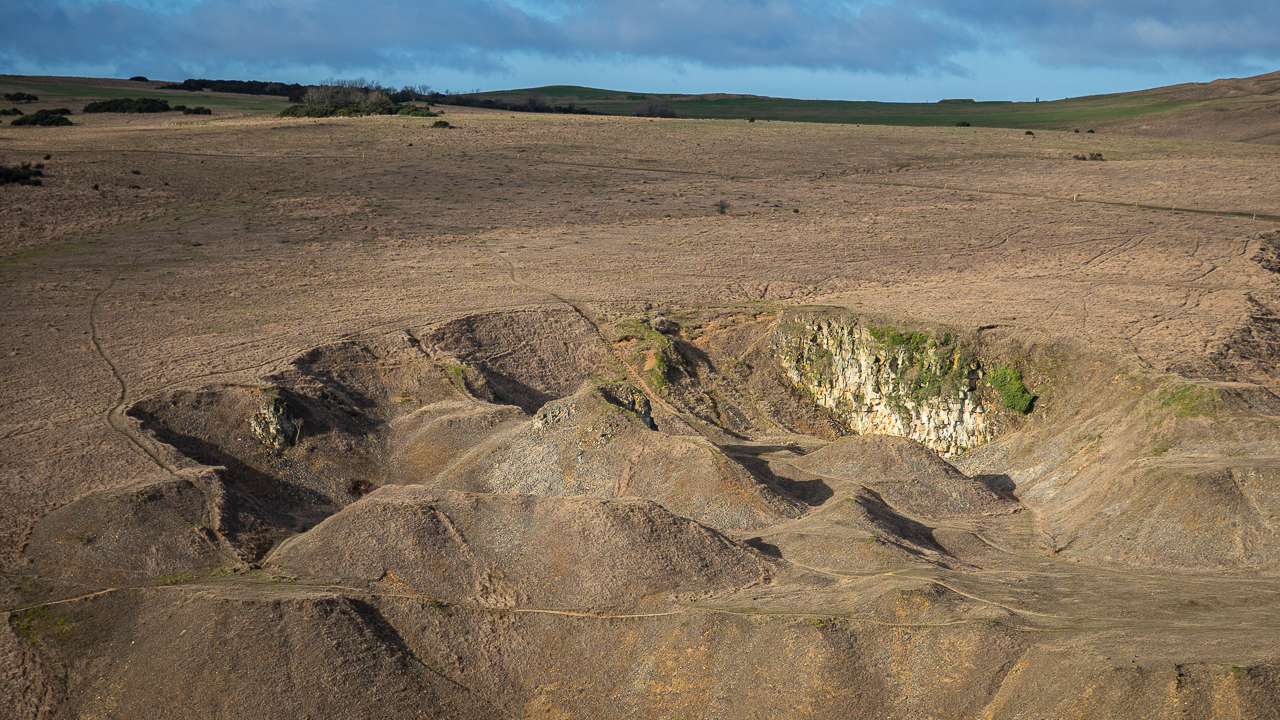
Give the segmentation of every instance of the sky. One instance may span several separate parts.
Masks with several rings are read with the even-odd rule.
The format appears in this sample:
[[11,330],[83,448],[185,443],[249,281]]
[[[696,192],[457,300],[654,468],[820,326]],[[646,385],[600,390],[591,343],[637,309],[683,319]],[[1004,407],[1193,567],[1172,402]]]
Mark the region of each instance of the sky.
[[287,0],[0,0],[0,73],[165,79],[207,78],[316,83],[332,78],[361,78],[394,87],[427,85],[438,91],[497,90],[555,85],[579,85],[643,93],[735,93],[809,99],[933,102],[945,98],[1027,101],[1126,91],[1280,71],[1280,2],[1273,0],[854,0]]

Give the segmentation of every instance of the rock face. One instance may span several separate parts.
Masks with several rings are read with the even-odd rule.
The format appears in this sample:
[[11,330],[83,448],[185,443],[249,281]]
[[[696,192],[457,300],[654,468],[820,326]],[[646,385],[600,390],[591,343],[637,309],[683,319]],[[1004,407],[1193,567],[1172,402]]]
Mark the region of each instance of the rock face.
[[995,433],[977,389],[982,372],[976,358],[949,335],[935,336],[861,324],[851,318],[803,317],[780,323],[774,338],[774,352],[786,380],[817,404],[830,410],[851,433],[904,436],[919,442],[943,456],[953,457],[992,440]]

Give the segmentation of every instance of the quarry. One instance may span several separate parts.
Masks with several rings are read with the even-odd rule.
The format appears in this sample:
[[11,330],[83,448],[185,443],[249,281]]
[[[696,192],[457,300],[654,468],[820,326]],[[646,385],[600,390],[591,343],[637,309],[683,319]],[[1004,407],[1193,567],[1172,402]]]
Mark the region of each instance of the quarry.
[[43,161],[43,186],[0,186],[0,562],[0,715],[7,717],[746,718],[1263,718],[1280,716],[1280,192],[1280,149],[1265,142],[1208,142],[1171,118],[1139,132],[913,127],[529,114],[444,106],[447,130],[415,117],[288,118],[216,108],[211,117],[72,114],[73,127],[0,128],[3,163]]

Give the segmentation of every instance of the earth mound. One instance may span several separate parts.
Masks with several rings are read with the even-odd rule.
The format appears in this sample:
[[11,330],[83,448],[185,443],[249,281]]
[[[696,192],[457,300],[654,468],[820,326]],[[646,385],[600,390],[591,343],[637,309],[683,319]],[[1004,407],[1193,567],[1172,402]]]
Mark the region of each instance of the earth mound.
[[[84,690],[62,700],[59,715],[70,717],[187,717],[508,718],[487,701],[422,663],[376,608],[366,602],[329,592],[273,585],[265,592],[223,587],[166,598],[164,590],[128,590],[95,598],[89,608],[111,621],[59,648],[57,658],[64,663],[70,684]],[[82,624],[84,611],[65,617],[64,627]]]
[[906,513],[933,518],[1011,513],[1019,506],[1011,497],[965,475],[928,448],[908,438],[879,435],[863,435],[840,439],[825,447],[795,460],[793,465],[816,475],[854,482],[875,490],[888,504]]
[[[670,435],[654,425],[646,410],[649,402],[640,392],[627,385],[587,383],[573,396],[544,405],[531,421],[506,434],[496,434],[435,479],[433,485],[480,492],[524,492],[545,495],[587,495],[606,498],[638,495],[658,502],[674,513],[722,528],[757,528],[802,514],[802,503],[724,454],[706,439],[693,435]],[[664,418],[664,427],[679,420]]]
[[497,608],[529,607],[570,610],[631,610],[669,602],[672,596],[699,596],[767,583],[771,576],[770,562],[756,551],[695,522],[671,514],[652,502],[634,499],[615,500],[465,493],[414,487],[385,487],[281,546],[268,562],[300,576],[386,584],[451,604]]
[[421,340],[439,354],[465,367],[472,367],[481,374],[494,401],[517,406],[531,414],[547,402],[573,393],[585,378],[609,357],[595,328],[574,310],[561,308],[483,313],[467,316],[438,326],[424,333]]

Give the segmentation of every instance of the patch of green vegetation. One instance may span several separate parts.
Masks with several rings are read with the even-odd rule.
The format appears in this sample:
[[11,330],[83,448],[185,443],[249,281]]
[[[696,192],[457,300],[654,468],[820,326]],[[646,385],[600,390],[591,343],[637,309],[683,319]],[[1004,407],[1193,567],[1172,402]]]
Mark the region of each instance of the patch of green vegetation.
[[1027,390],[1023,382],[1021,375],[1016,369],[1001,364],[996,366],[995,370],[988,378],[989,382],[1000,394],[1006,407],[1023,414],[1030,413],[1033,407],[1035,396]]
[[188,571],[181,571],[157,578],[152,583],[158,586],[165,586],[181,584],[196,579],[196,575]]
[[30,643],[35,646],[43,646],[43,638],[60,639],[70,634],[74,627],[74,623],[68,622],[64,617],[55,617],[47,607],[40,606],[10,614],[10,625]]
[[437,117],[436,113],[432,112],[429,108],[409,105],[401,108],[396,114],[401,117],[413,117],[426,118]]
[[654,390],[659,391],[665,388],[668,384],[667,371],[668,373],[669,363],[664,352],[666,348],[658,348],[654,355],[655,363],[646,373]]
[[1182,418],[1208,416],[1214,416],[1214,402],[1217,394],[1211,389],[1193,385],[1180,385],[1164,392],[1161,398],[1161,407],[1173,407],[1175,417]]
[[867,326],[868,335],[882,344],[897,363],[895,382],[902,391],[898,399],[908,397],[918,402],[943,395],[953,395],[969,387],[969,374],[975,365],[972,352],[947,331],[939,337],[920,332],[905,332],[891,326]]

